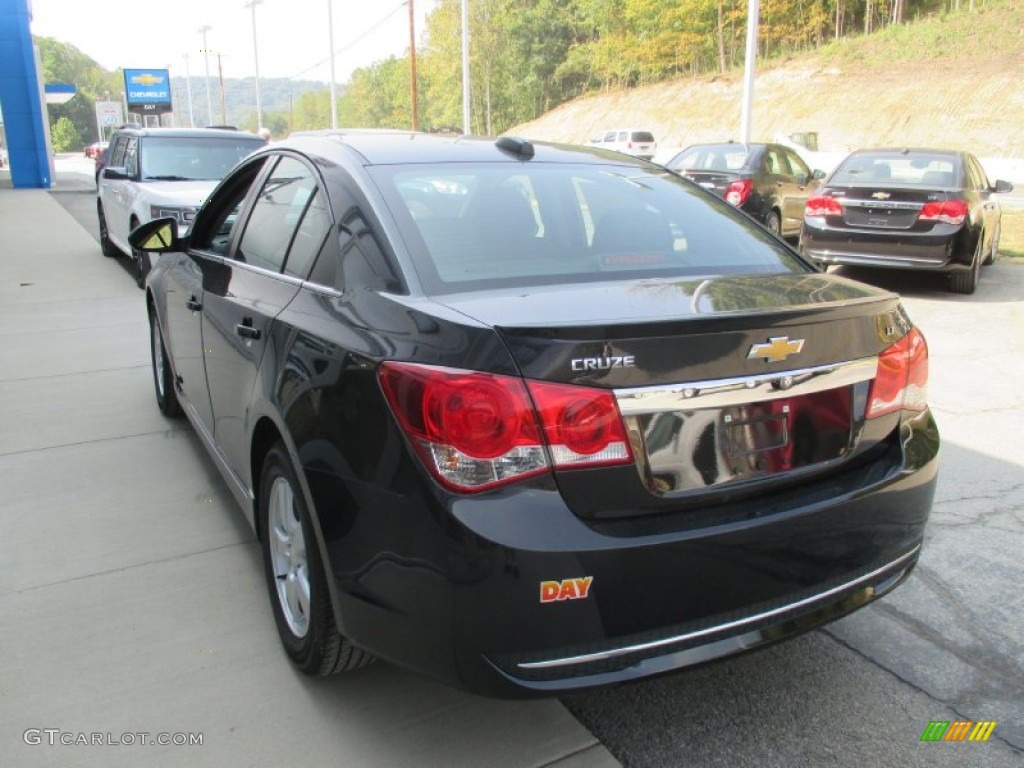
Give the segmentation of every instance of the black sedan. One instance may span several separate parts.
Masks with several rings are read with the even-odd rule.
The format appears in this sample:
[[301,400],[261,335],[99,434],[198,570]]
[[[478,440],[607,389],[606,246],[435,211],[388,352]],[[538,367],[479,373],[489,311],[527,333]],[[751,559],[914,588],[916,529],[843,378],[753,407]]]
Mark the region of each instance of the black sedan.
[[359,667],[375,656],[485,695],[533,696],[633,679],[721,657],[795,635],[852,611],[899,585],[918,560],[936,481],[938,434],[926,401],[927,347],[894,294],[820,272],[743,214],[660,167],[628,156],[520,140],[352,132],[300,137],[274,144],[246,159],[222,181],[181,239],[171,218],[145,223],[131,235],[134,247],[161,254],[146,283],[155,391],[164,414],[185,412],[258,534],[274,616],[286,653],[304,673],[323,674]]
[[951,291],[972,295],[976,288],[982,266],[993,262],[998,251],[1001,211],[994,194],[1012,191],[1012,185],[1001,180],[992,185],[977,158],[966,152],[923,149],[860,150],[847,157],[829,176],[819,194],[807,202],[799,248],[808,257],[821,265],[840,264],[947,272]]
[[799,235],[805,205],[809,197],[817,193],[824,171],[812,171],[796,152],[780,144],[730,143],[693,145],[674,156],[665,166],[697,183],[750,215],[775,234],[794,238]]

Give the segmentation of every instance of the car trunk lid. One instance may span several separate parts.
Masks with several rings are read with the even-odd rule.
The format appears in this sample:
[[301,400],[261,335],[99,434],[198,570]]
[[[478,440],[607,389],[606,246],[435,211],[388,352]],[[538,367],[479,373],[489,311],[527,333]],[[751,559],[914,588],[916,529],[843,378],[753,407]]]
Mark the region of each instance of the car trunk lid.
[[832,275],[808,274],[608,283],[540,288],[509,296],[470,294],[440,297],[445,305],[497,329],[525,378],[612,390],[624,419],[635,461],[633,465],[597,470],[556,470],[559,487],[574,511],[584,516],[662,511],[690,498],[742,487],[748,492],[766,483],[835,465],[871,446],[863,438],[865,403],[880,351],[906,332],[907,324],[895,295]]

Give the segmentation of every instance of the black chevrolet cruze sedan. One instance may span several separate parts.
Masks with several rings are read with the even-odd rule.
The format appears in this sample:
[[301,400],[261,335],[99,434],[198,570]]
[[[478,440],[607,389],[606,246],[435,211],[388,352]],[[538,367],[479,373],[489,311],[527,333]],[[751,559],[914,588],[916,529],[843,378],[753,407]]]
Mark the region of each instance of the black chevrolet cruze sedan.
[[334,132],[280,141],[247,158],[223,180],[182,238],[170,219],[151,221],[132,233],[133,246],[160,255],[146,283],[156,397],[164,414],[185,412],[259,535],[273,613],[287,654],[304,673],[322,674],[351,669],[378,657],[478,693],[500,696],[542,695],[648,676],[753,648],[806,631],[882,596],[907,577],[918,558],[936,481],[938,433],[926,400],[927,346],[895,295],[816,269],[732,206],[657,165],[578,147],[404,133]]
[[966,152],[928,149],[859,150],[850,155],[829,175],[819,193],[807,201],[800,241],[801,252],[820,265],[850,265],[932,271],[947,274],[951,291],[971,295],[976,289],[982,266],[992,263],[997,255],[1002,214],[995,194],[1012,191],[1012,184],[1001,180],[991,183],[977,158]]

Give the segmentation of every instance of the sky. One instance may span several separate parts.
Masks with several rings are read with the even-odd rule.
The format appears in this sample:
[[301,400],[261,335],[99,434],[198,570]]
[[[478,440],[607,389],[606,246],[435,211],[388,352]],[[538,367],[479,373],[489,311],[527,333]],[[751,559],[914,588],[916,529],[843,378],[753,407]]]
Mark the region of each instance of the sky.
[[[184,76],[187,70],[194,77],[206,76],[200,27],[209,26],[206,38],[211,78],[217,78],[217,56],[220,52],[224,77],[251,77],[256,73],[253,39],[253,12],[243,0],[32,0],[31,33],[73,45],[107,69],[126,68],[170,68],[172,76]],[[255,15],[260,77],[292,77],[327,82],[330,78],[329,2],[332,8],[336,82],[344,84],[352,70],[409,50],[408,3],[398,0],[257,0]],[[436,5],[436,0],[414,0],[417,45],[422,38],[427,13]]]

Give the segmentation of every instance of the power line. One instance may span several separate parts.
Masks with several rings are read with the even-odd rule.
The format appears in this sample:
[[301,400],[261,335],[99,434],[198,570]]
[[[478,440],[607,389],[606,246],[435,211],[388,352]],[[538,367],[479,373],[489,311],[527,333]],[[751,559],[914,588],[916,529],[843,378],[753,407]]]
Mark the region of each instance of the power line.
[[[387,14],[348,43],[332,52],[336,55],[341,53],[353,47],[360,42],[365,37],[380,27],[394,16],[403,8],[407,5],[407,0],[403,0],[400,4]],[[313,65],[289,77],[289,79],[295,79],[329,62],[330,56],[317,62]]]

